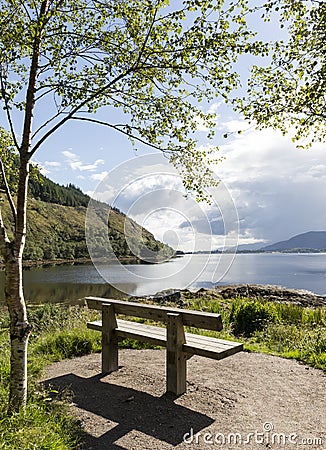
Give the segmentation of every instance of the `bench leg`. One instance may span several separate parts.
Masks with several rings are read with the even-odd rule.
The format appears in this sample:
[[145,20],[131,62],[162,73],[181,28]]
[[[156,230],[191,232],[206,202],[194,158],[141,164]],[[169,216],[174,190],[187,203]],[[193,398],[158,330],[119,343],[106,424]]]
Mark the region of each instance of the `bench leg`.
[[114,331],[117,325],[114,308],[112,304],[102,305],[102,373],[110,373],[114,371],[118,370],[118,341]]
[[167,338],[166,361],[166,375],[167,391],[175,394],[180,395],[186,392],[186,355],[182,350],[182,346],[185,342],[185,337],[181,314],[167,313]]

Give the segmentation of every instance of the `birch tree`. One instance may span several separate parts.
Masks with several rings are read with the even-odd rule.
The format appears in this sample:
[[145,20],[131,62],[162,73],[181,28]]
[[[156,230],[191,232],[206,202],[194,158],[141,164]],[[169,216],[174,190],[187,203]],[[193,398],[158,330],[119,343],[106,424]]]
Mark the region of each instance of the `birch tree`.
[[[3,164],[2,176],[7,198],[10,203],[14,226],[13,237],[9,239],[6,226],[0,219],[0,250],[5,263],[6,286],[5,296],[10,315],[11,371],[9,408],[16,411],[26,402],[27,386],[27,346],[31,328],[27,318],[22,281],[22,258],[25,241],[27,189],[31,158],[49,137],[69,121],[74,120],[98,124],[126,135],[135,143],[146,144],[162,152],[183,172],[185,188],[196,190],[201,196],[201,186],[209,182],[210,174],[204,163],[210,152],[196,148],[195,131],[199,120],[207,126],[209,139],[215,134],[213,115],[205,114],[200,107],[201,100],[209,101],[215,97],[226,98],[238,84],[238,76],[233,69],[234,62],[243,51],[257,52],[259,46],[253,42],[244,18],[247,10],[245,0],[227,1],[190,0],[176,1],[156,0],[0,0],[0,99],[3,106],[0,122],[10,132],[15,149],[19,156],[17,195],[12,196]],[[122,123],[115,123],[113,117],[117,107],[123,112],[125,119]],[[105,109],[105,120],[95,115],[99,109]]]
[[264,11],[264,17],[266,21],[273,15],[277,15],[284,30],[284,38],[275,42],[270,45],[270,60],[268,64],[255,65],[252,69],[248,90],[245,97],[236,101],[237,109],[244,113],[245,117],[260,128],[271,127],[281,130],[283,134],[291,133],[293,141],[301,148],[306,148],[315,142],[325,142],[326,136],[326,2],[319,0],[273,0],[265,4]]

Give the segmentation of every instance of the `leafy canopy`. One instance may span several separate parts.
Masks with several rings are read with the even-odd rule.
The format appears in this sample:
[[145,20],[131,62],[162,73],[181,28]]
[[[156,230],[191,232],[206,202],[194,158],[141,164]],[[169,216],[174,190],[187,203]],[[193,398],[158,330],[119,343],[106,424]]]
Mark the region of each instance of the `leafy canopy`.
[[282,28],[288,30],[288,40],[276,42],[271,45],[271,63],[266,66],[254,66],[249,83],[249,89],[246,97],[237,102],[237,107],[245,114],[246,118],[258,123],[259,127],[272,127],[281,129],[284,135],[290,130],[294,132],[293,141],[297,142],[299,147],[307,147],[317,141],[325,141],[326,135],[326,2],[305,0],[298,1],[290,0],[275,0],[264,5],[267,13],[264,17],[268,20],[271,14],[279,14]]
[[[19,153],[16,148],[10,132],[6,131],[4,128],[0,127],[0,193],[5,192],[7,183],[8,187],[12,193],[16,194],[18,186],[19,170]],[[33,164],[30,169],[31,179],[33,183],[38,183],[39,187],[43,185],[43,177],[40,173],[37,165]]]
[[18,176],[18,166],[17,162],[18,158],[18,153],[15,148],[13,140],[11,134],[0,127],[0,159],[2,163],[5,170],[5,175],[1,169],[0,174],[0,183],[1,189],[4,189],[4,185],[5,181],[4,177],[6,176],[10,185],[13,190],[17,187],[15,181]]
[[[164,152],[183,173],[186,188],[200,190],[200,186],[209,180],[209,172],[204,162],[212,150],[197,150],[195,135],[199,119],[208,127],[208,139],[214,136],[214,114],[205,114],[199,106],[202,100],[209,101],[218,95],[228,99],[230,91],[238,86],[239,78],[232,66],[241,52],[259,53],[259,48],[247,26],[244,18],[247,11],[247,1],[200,0],[169,1],[165,0],[48,0],[40,1],[0,0],[0,67],[1,97],[16,147],[21,150],[22,145],[16,133],[15,124],[23,124],[21,132],[26,131],[26,112],[31,112],[36,119],[28,139],[28,152],[31,156],[58,128],[71,119],[88,121],[108,126],[126,135],[134,142],[146,143]],[[118,123],[113,119],[116,108],[123,112],[123,119]],[[15,123],[11,117],[15,109]],[[101,109],[101,118],[95,115]],[[18,113],[21,118],[20,123],[16,118]]]

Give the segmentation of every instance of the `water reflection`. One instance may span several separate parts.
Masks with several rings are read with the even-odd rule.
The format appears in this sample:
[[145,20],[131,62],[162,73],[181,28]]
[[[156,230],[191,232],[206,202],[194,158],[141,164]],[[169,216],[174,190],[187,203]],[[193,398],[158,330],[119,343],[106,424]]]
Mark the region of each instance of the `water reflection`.
[[80,304],[83,298],[89,296],[93,296],[109,298],[121,298],[123,294],[119,290],[109,285],[97,284],[78,284],[58,283],[54,284],[50,283],[36,286],[38,285],[27,285],[25,291],[25,297],[28,304],[57,303]]
[[[24,290],[26,302],[30,304],[57,303],[77,304],[82,303],[82,299],[87,296],[96,296],[108,298],[121,298],[126,295],[116,288],[104,282],[94,269],[92,265],[72,265],[50,266],[24,269]],[[0,271],[0,304],[4,304],[4,271]],[[136,287],[126,284],[127,289],[136,289]],[[121,284],[121,290],[124,290],[124,284]]]

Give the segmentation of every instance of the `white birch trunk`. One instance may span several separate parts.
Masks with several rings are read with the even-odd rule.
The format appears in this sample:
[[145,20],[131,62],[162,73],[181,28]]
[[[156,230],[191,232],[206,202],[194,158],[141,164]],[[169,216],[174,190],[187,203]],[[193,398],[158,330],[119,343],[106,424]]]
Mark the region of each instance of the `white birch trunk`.
[[31,331],[31,327],[27,319],[27,315],[23,292],[22,281],[22,258],[18,258],[13,255],[6,263],[6,284],[5,286],[6,300],[10,316],[10,339],[11,351],[10,364],[11,362],[10,379],[9,412],[17,411],[26,404],[27,394],[27,353],[28,339]]
[[29,166],[28,158],[21,158],[17,197],[17,210],[15,220],[15,228],[14,237],[11,242],[8,238],[1,216],[0,217],[0,247],[5,260],[5,297],[10,317],[10,336],[11,354],[10,361],[11,365],[10,376],[9,412],[17,411],[26,404],[27,394],[27,355],[28,339],[31,331],[31,327],[27,318],[27,313],[23,290],[23,274],[22,259],[25,242],[26,230],[27,190]]

